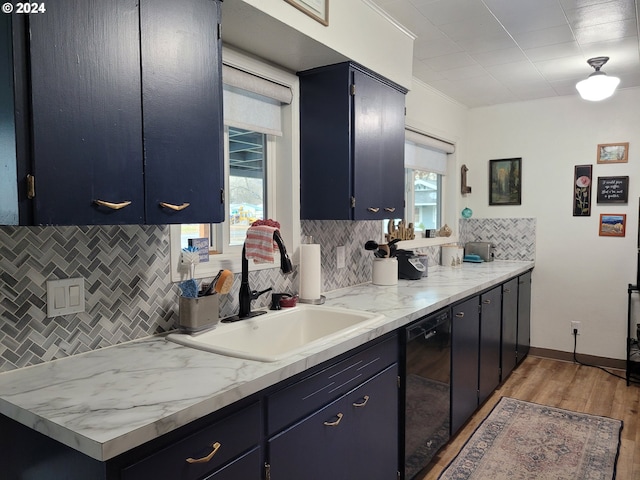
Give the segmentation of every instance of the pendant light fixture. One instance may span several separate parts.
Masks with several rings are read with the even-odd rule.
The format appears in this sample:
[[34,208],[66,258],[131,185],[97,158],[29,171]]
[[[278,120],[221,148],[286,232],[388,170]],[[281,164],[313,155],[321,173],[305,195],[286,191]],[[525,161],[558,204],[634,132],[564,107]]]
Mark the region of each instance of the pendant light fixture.
[[601,57],[593,57],[586,62],[596,70],[588,78],[577,83],[576,88],[583,99],[591,101],[599,101],[610,97],[614,92],[620,81],[617,77],[608,76],[601,68],[610,58],[605,56]]

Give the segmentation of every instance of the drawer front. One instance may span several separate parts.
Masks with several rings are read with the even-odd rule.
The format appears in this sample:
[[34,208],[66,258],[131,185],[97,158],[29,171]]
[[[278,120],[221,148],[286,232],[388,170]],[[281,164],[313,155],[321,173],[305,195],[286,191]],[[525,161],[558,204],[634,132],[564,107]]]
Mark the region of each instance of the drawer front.
[[[255,446],[260,442],[261,419],[260,404],[256,403],[215,423],[123,469],[121,476],[121,480],[140,480],[148,478],[166,478],[176,480],[193,480],[200,479],[216,470],[231,460]],[[215,453],[209,461],[204,463],[189,463],[187,459],[200,459],[211,454],[216,444],[220,444]]]
[[394,336],[387,340],[371,347],[296,383],[267,397],[267,425],[268,433],[272,434],[302,418],[367,380],[398,360],[398,338]]
[[227,465],[210,476],[205,479],[207,480],[261,480],[262,472],[262,462],[260,452],[260,448],[256,446],[256,448],[234,461]]

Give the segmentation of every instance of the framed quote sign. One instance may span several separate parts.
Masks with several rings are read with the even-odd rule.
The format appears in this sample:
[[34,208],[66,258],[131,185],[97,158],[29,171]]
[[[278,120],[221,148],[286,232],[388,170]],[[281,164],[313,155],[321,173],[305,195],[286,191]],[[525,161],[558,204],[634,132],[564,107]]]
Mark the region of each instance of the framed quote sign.
[[597,203],[628,203],[629,176],[613,176],[609,177],[598,177],[597,182]]

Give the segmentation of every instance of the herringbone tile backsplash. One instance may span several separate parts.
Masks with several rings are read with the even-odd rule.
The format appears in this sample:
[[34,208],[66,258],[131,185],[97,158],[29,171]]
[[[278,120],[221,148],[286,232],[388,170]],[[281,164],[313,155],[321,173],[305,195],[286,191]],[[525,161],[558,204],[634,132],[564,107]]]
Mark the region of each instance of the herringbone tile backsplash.
[[[177,320],[178,289],[170,280],[169,265],[170,239],[168,226],[0,227],[0,372],[23,367],[147,336],[174,328]],[[362,247],[367,240],[383,241],[379,222],[319,221],[302,221],[302,235],[311,235],[322,247],[322,291],[329,291],[370,281],[373,255]],[[535,219],[471,219],[460,224],[460,239],[493,241],[499,245],[498,259],[533,259],[535,243]],[[84,277],[86,312],[52,318],[46,318],[46,280]],[[277,268],[251,272],[251,287],[258,290],[273,286],[274,291],[297,292],[297,268],[292,275],[283,276]],[[221,299],[220,313],[222,317],[236,313],[238,308],[239,275],[237,274],[232,291]],[[336,269],[336,247],[345,245],[347,268]],[[439,247],[431,247],[424,250],[429,256],[430,264],[438,263]],[[264,295],[253,304],[257,308],[268,304],[270,295]]]

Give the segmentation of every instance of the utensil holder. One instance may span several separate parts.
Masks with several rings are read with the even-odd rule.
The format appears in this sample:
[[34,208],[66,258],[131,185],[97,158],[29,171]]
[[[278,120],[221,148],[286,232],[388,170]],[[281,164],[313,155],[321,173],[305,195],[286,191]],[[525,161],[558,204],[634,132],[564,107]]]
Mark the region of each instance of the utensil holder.
[[179,326],[180,330],[190,333],[194,333],[215,327],[219,321],[219,295],[216,294],[194,298],[179,296]]
[[396,257],[390,258],[375,258],[373,262],[373,266],[372,283],[376,285],[397,285],[398,281],[398,263]]

